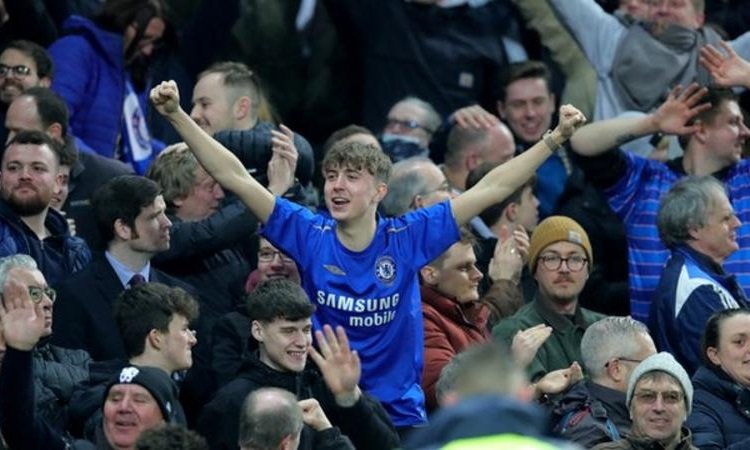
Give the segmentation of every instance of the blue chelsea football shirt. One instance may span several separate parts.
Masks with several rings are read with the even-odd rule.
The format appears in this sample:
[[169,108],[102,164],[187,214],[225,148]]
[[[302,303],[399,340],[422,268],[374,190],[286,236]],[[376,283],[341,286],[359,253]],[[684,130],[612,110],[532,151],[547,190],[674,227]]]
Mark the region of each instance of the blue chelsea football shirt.
[[448,201],[412,212],[398,218],[379,218],[375,235],[368,248],[360,252],[349,251],[339,241],[335,232],[337,224],[332,218],[314,214],[305,208],[278,197],[273,212],[262,232],[267,239],[297,262],[301,273],[303,287],[317,307],[313,320],[316,330],[325,324],[344,326],[352,346],[359,353],[362,364],[362,378],[360,386],[381,400],[396,426],[410,426],[425,423],[424,395],[420,386],[423,361],[423,326],[417,273],[419,269],[440,255],[459,239],[459,231]]

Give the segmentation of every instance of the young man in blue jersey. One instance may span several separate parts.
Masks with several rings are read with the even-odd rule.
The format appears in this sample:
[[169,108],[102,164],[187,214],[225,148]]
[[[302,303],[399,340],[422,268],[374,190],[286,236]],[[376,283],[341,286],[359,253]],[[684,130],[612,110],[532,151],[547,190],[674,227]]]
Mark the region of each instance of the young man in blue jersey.
[[[150,93],[153,104],[172,124],[205,168],[222,186],[238,195],[265,226],[263,235],[296,261],[300,269],[303,287],[317,307],[313,325],[318,329],[324,324],[345,326],[352,344],[362,358],[362,387],[380,399],[399,428],[425,423],[424,396],[419,384],[422,367],[423,335],[417,273],[420,268],[441,254],[459,238],[458,226],[467,222],[488,206],[502,200],[527,180],[539,165],[585,121],[583,115],[570,105],[561,107],[561,124],[529,151],[496,169],[470,190],[451,200],[392,219],[377,218],[377,205],[386,194],[391,162],[376,146],[349,142],[339,143],[329,150],[323,162],[325,182],[324,195],[330,216],[315,215],[305,208],[275,197],[253,178],[235,157],[196,125],[179,106],[177,86],[171,80],[158,86]],[[290,171],[291,152],[281,143],[275,146],[269,170]]]

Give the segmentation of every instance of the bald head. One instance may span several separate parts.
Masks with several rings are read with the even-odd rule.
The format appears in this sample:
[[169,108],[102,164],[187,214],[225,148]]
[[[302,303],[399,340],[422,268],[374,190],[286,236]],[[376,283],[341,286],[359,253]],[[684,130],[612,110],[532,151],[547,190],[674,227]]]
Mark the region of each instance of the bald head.
[[393,166],[392,174],[388,186],[388,194],[381,203],[380,210],[383,215],[391,217],[399,216],[411,210],[432,205],[451,198],[451,191],[445,176],[437,165],[428,158],[422,157],[414,157],[400,161]]
[[448,137],[445,164],[451,184],[461,190],[465,189],[466,176],[472,170],[481,164],[486,162],[500,164],[513,158],[515,151],[515,141],[509,128],[503,122],[499,122],[492,127],[479,129],[471,128],[453,127]]
[[248,395],[242,407],[240,419],[239,442],[242,450],[254,450],[272,448],[281,448],[283,444],[293,443],[290,448],[296,448],[303,425],[302,412],[294,395],[287,391],[276,388],[261,388]]

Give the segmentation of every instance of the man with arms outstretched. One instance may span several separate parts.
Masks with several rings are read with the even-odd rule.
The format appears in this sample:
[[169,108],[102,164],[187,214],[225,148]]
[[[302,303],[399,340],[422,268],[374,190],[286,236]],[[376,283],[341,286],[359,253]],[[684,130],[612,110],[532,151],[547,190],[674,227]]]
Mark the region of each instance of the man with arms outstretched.
[[[318,307],[314,322],[316,329],[325,323],[344,326],[354,347],[362,356],[362,387],[380,399],[399,428],[425,423],[424,398],[418,380],[422,369],[422,329],[417,270],[438,256],[459,238],[458,226],[467,222],[488,206],[503,199],[524,183],[542,161],[586,120],[580,112],[568,105],[561,108],[561,124],[540,142],[522,155],[496,169],[470,190],[451,200],[393,219],[377,219],[377,206],[386,194],[391,162],[376,146],[351,142],[338,144],[330,149],[323,162],[325,183],[324,194],[330,216],[315,215],[304,208],[275,197],[249,175],[241,163],[193,122],[179,107],[179,96],[175,83],[163,82],[151,92],[151,99],[155,106],[173,125],[208,172],[224,187],[236,193],[266,226],[262,234],[299,264],[304,288]],[[270,163],[279,170],[289,170],[286,147],[277,147]]]

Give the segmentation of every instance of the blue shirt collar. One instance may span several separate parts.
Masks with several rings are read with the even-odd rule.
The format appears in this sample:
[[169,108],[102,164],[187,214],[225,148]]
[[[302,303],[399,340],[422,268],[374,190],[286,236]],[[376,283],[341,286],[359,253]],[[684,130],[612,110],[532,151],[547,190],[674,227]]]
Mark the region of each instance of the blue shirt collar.
[[150,269],[150,262],[147,262],[145,266],[139,271],[135,272],[120,262],[109,252],[105,250],[105,257],[109,262],[124,287],[128,288],[128,283],[133,276],[137,273],[143,276],[146,282],[150,281],[149,277]]

